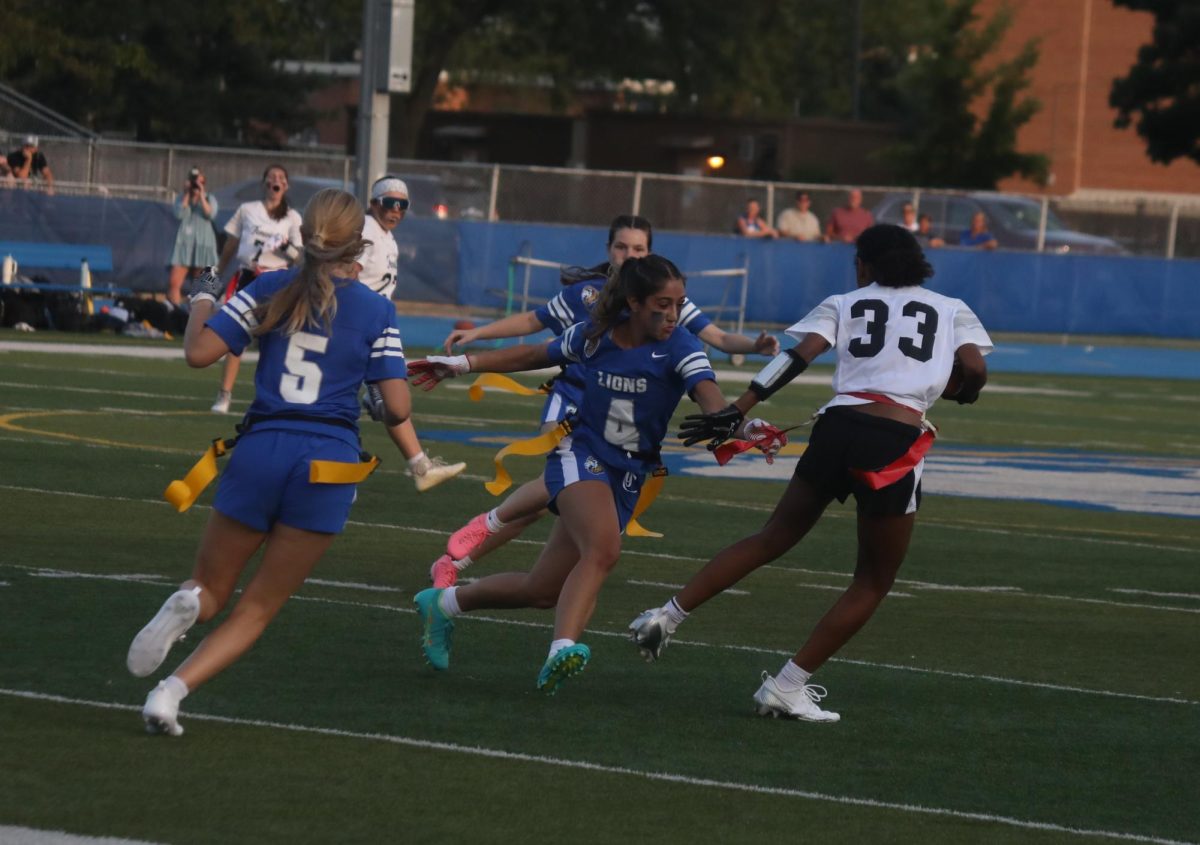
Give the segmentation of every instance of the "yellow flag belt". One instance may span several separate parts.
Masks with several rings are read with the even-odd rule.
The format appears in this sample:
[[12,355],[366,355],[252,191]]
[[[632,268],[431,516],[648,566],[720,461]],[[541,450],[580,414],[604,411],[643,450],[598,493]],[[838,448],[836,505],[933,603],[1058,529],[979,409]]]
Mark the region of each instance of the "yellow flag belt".
[[[236,446],[239,438],[226,439],[216,438],[182,480],[172,480],[163,492],[164,499],[182,513],[191,507],[203,491],[218,475],[217,458],[224,456]],[[380,464],[380,458],[363,452],[361,461],[353,463],[321,460],[310,461],[309,483],[334,484],[359,483],[367,478]]]
[[664,534],[649,530],[642,526],[638,519],[650,507],[661,491],[668,473],[667,467],[659,465],[650,475],[644,483],[631,518],[627,524],[625,532],[627,536],[662,538]]
[[534,456],[548,454],[571,430],[571,424],[564,420],[557,425],[555,429],[528,439],[515,441],[502,448],[494,457],[495,478],[485,484],[485,488],[494,496],[499,496],[513,484],[511,476],[503,465],[503,460],[510,455],[523,456]]
[[468,396],[474,401],[481,401],[484,395],[484,390],[489,388],[524,396],[544,395],[549,393],[550,381],[536,388],[530,388],[504,375],[496,373],[485,373],[480,375],[468,389]]

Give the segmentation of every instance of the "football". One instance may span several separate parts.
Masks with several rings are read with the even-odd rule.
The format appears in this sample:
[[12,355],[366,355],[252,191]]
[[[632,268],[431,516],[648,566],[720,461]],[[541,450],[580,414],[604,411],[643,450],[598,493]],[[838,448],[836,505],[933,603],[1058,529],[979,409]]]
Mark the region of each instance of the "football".
[[949,379],[940,396],[944,399],[953,399],[961,391],[963,384],[963,374],[961,361],[956,357],[950,373]]
[[469,320],[462,319],[455,322],[453,328],[456,330],[469,330],[475,328],[475,323]]

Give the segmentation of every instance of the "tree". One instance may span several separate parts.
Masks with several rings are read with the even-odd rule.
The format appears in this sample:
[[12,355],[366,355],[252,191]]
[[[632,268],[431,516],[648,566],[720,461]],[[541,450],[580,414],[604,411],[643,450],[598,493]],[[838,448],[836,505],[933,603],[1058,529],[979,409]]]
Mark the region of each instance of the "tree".
[[1137,114],[1136,131],[1146,141],[1148,157],[1153,161],[1166,164],[1184,156],[1200,164],[1200,7],[1188,0],[1115,0],[1116,4],[1133,10],[1151,12],[1155,19],[1152,42],[1139,48],[1136,62],[1127,75],[1114,80],[1110,92],[1109,103],[1119,111],[1114,122],[1118,128],[1128,128]]
[[[905,183],[944,187],[992,189],[1000,179],[1016,174],[1044,183],[1050,162],[1045,155],[1019,152],[1016,147],[1016,133],[1041,107],[1036,99],[1022,95],[1029,85],[1028,74],[1038,59],[1037,41],[1028,41],[1012,59],[982,67],[1011,24],[1011,13],[1004,7],[990,21],[981,24],[975,10],[976,0],[957,0],[946,5],[940,13],[930,41],[917,49],[912,60],[896,78],[895,89],[905,111],[904,141],[890,148],[885,155]],[[974,108],[977,102],[989,103],[981,121]]]

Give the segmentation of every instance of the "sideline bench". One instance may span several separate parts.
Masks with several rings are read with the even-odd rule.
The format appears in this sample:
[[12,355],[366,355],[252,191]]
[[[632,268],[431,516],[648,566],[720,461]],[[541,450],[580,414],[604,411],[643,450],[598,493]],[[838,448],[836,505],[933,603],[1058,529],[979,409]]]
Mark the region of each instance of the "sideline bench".
[[[78,269],[85,259],[91,273],[113,271],[112,252],[109,246],[90,244],[67,244],[11,241],[0,241],[0,261],[9,255],[17,262],[18,268],[43,269]],[[132,290],[108,285],[101,287],[93,284],[90,292],[81,284],[58,284],[14,281],[4,287],[16,289],[62,292],[81,292],[89,295],[104,294],[134,294]]]

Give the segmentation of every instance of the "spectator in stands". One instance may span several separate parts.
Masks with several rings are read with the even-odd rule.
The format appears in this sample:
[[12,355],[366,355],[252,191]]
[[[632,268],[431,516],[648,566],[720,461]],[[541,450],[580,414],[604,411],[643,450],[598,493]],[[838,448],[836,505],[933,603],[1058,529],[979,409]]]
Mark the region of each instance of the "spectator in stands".
[[997,248],[998,242],[988,229],[988,222],[985,213],[978,210],[971,218],[970,227],[962,232],[959,237],[959,246],[991,250]]
[[11,152],[0,162],[0,175],[27,185],[33,177],[40,177],[45,183],[47,193],[52,195],[54,191],[54,178],[45,156],[39,149],[39,137],[31,134],[24,137],[22,147]]
[[919,215],[917,229],[913,234],[922,245],[926,245],[930,247],[939,247],[944,246],[944,240],[934,234],[932,227],[933,221],[931,215],[927,213],[923,213]]
[[747,200],[745,213],[737,218],[735,232],[743,236],[753,238],[776,238],[779,234],[762,215],[760,203],[752,198]]
[[[228,236],[222,250],[217,269],[218,275],[222,275],[231,262],[236,259],[238,266],[226,290],[226,300],[231,298],[261,273],[290,267],[300,255],[303,246],[300,228],[302,221],[298,212],[287,203],[288,173],[282,165],[274,164],[267,167],[262,176],[263,199],[241,204],[223,229]],[[240,357],[231,353],[226,356],[220,389],[211,410],[215,413],[229,413],[232,391],[240,364]]]
[[905,202],[902,207],[902,219],[900,224],[902,227],[915,234],[919,229],[919,223],[915,207],[912,202]]
[[197,166],[189,171],[188,178],[174,204],[176,215],[180,222],[170,263],[169,286],[166,299],[173,305],[180,305],[182,297],[181,292],[185,279],[196,277],[202,269],[216,265],[218,260],[215,234],[212,221],[218,210],[218,201],[207,194],[205,176]]
[[816,241],[821,239],[821,231],[819,221],[815,214],[810,211],[811,199],[808,193],[804,191],[797,191],[795,199],[795,207],[786,209],[777,217],[777,228],[780,237],[792,238],[798,241]]
[[851,189],[848,193],[846,206],[835,209],[831,215],[826,228],[826,240],[839,243],[854,243],[859,235],[875,223],[873,214],[862,207],[862,191],[857,189]]

